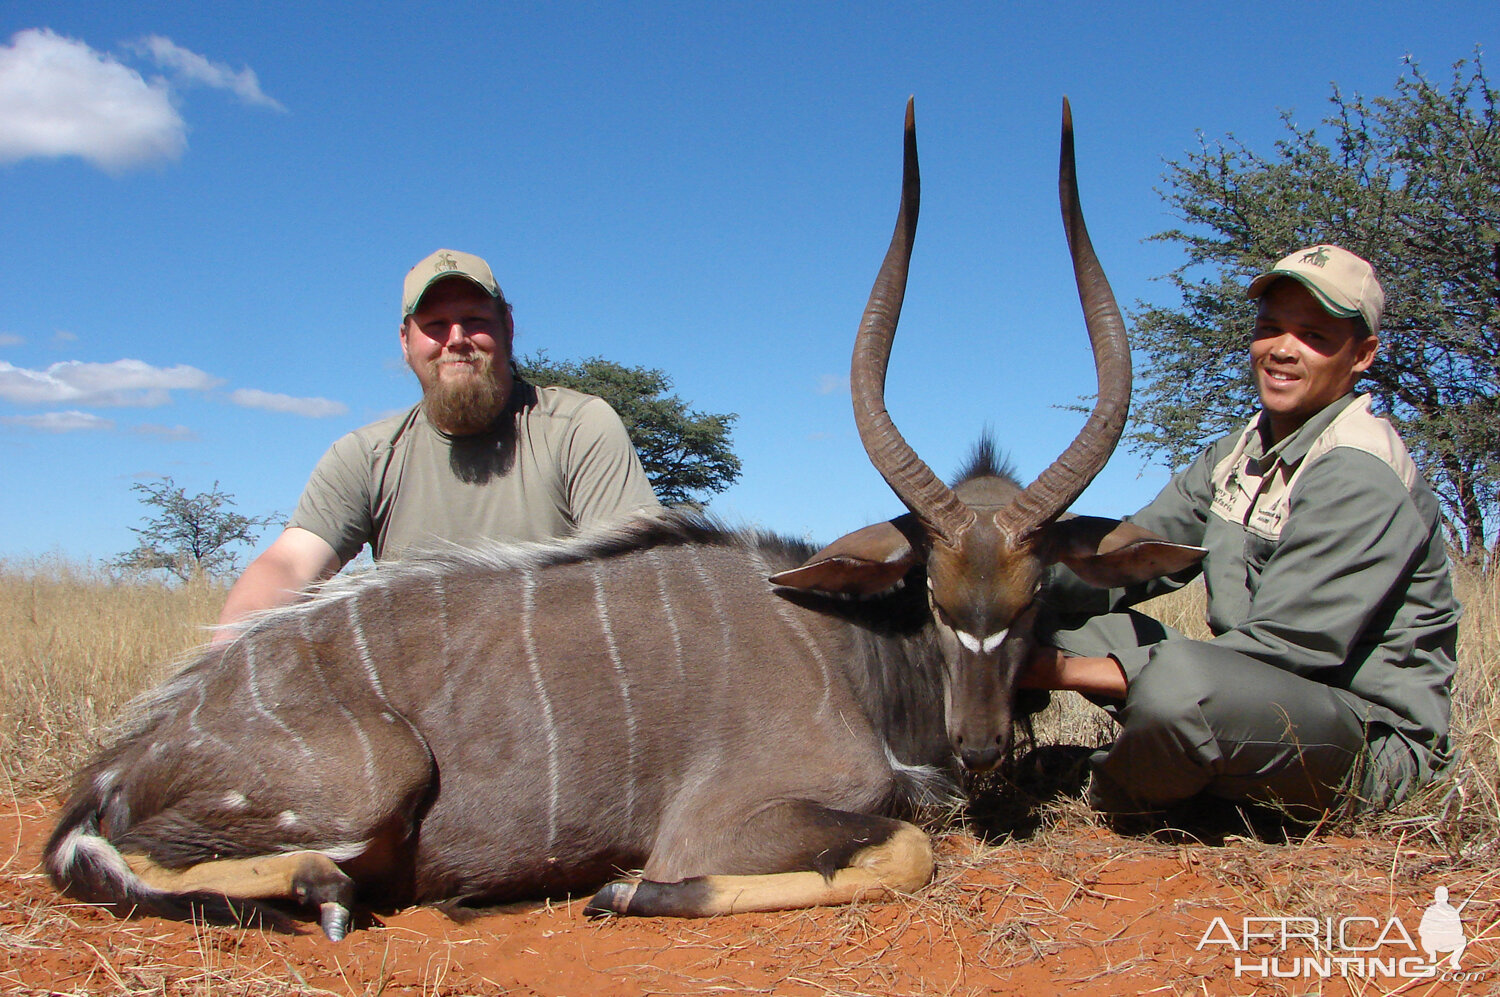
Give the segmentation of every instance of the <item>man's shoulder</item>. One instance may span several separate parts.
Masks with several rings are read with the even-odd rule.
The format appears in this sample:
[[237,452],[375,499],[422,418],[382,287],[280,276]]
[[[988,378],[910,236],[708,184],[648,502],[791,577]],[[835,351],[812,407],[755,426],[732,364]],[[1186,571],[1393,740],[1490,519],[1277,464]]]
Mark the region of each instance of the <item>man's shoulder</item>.
[[1397,430],[1389,421],[1372,413],[1369,395],[1359,397],[1334,419],[1309,449],[1306,459],[1310,464],[1342,448],[1367,454],[1390,469],[1408,491],[1417,485],[1420,474]]
[[419,405],[390,414],[348,432],[334,441],[329,451],[347,454],[360,453],[375,453],[389,450],[409,435],[413,427],[421,421],[421,406]]
[[603,418],[618,420],[618,415],[606,401],[598,396],[566,387],[554,385],[532,388],[533,402],[524,407],[525,417],[530,420],[566,422]]

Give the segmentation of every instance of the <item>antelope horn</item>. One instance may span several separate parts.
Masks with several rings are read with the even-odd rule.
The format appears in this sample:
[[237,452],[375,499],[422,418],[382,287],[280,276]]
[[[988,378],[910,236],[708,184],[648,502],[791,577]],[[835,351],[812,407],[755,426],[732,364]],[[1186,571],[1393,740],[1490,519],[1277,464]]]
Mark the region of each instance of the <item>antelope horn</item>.
[[1076,439],[1038,478],[995,515],[997,526],[1019,539],[1054,518],[1070,506],[1104,466],[1122,434],[1129,408],[1132,372],[1128,341],[1121,313],[1089,239],[1078,198],[1071,109],[1065,97],[1059,175],[1060,202],[1078,290],[1095,359],[1099,388],[1094,408]]
[[851,390],[855,418],[861,441],[873,465],[902,502],[947,546],[956,546],[958,537],[974,520],[974,515],[924,462],[898,432],[885,406],[884,387],[890,353],[903,301],[919,208],[920,185],[915,136],[913,100],[909,99],[906,114],[902,197],[893,237],[869,298],[856,339],[851,365]]

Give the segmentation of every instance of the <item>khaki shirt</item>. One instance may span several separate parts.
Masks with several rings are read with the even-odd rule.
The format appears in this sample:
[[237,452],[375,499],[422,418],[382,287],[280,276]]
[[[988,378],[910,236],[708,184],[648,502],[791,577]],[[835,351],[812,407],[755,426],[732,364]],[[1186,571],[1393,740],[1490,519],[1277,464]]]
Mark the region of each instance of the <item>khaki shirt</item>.
[[[1460,609],[1454,597],[1436,497],[1419,474],[1394,428],[1370,412],[1370,397],[1350,394],[1327,407],[1277,445],[1267,448],[1259,414],[1241,431],[1216,442],[1131,521],[1168,539],[1209,549],[1201,567],[1208,593],[1208,622],[1215,644],[1333,686],[1364,720],[1390,726],[1409,745],[1420,769],[1416,782],[1425,781],[1450,760],[1449,711]],[[1110,594],[1107,606],[1066,582],[1054,596],[1072,611],[1098,612],[1126,606],[1186,583],[1200,568]],[[1115,652],[1129,681],[1147,665],[1150,645]]]
[[309,530],[330,544],[345,564],[368,542],[377,560],[395,559],[414,547],[440,540],[461,544],[483,539],[542,541],[660,506],[618,415],[602,399],[561,387],[536,388],[518,379],[506,415],[510,431],[451,437],[432,426],[420,404],[404,413],[370,424],[337,440],[317,464],[288,525]]

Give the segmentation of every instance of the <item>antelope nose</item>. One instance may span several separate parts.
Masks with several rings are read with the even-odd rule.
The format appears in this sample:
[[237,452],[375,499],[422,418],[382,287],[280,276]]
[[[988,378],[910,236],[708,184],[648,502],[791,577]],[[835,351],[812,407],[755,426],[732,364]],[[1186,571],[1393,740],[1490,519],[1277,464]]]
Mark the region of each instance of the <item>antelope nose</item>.
[[1001,759],[1003,752],[999,744],[991,744],[975,747],[960,745],[957,752],[960,762],[965,770],[973,772],[985,772],[994,768]]

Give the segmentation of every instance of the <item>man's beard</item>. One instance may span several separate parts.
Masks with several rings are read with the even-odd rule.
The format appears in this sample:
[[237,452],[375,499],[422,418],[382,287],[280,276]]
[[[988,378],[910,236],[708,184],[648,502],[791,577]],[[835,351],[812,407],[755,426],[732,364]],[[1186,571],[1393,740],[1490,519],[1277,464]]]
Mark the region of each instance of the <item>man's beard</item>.
[[424,394],[423,404],[428,418],[437,428],[451,435],[471,435],[487,430],[504,410],[508,401],[510,389],[509,379],[496,377],[491,356],[480,354],[472,358],[473,376],[445,378],[441,375],[442,360],[431,361],[428,366],[431,382]]

